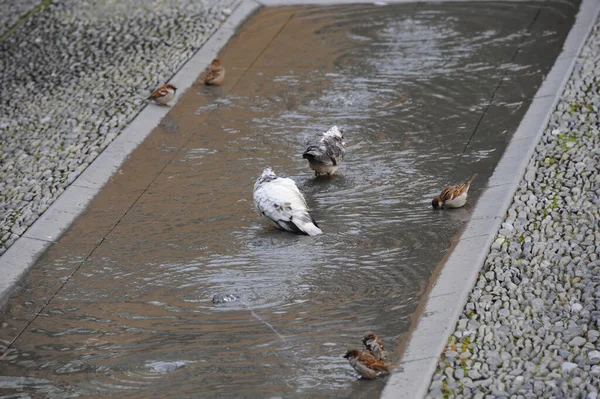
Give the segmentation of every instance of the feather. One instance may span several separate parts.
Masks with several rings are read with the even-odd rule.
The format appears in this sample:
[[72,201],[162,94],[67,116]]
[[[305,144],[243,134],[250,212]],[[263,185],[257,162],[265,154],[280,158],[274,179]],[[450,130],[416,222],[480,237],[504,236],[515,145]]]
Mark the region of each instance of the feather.
[[390,370],[390,366],[384,362],[376,358],[368,352],[364,352],[356,349],[349,349],[344,357],[348,360],[350,364],[363,378],[370,379],[374,379],[378,376],[388,374]]
[[467,182],[454,186],[444,187],[442,191],[439,196],[435,197],[432,202],[432,206],[437,209],[440,208],[458,208],[463,206],[466,202],[467,197],[470,186],[473,181],[477,175],[475,174]]
[[167,105],[167,103],[171,101],[175,96],[177,88],[171,84],[164,84],[155,90],[148,98],[149,100],[153,100],[162,105]]
[[315,171],[315,175],[324,174],[330,175],[336,172],[343,160],[345,155],[345,144],[343,141],[343,131],[336,126],[334,126],[326,132],[316,134],[309,139],[306,144],[306,149],[302,155],[304,159],[308,160],[310,168]]
[[253,196],[255,206],[258,212],[276,227],[296,234],[313,235],[321,234],[322,232],[312,216],[309,213],[307,204],[304,197],[292,179],[278,177],[271,168],[266,168],[255,183]]
[[225,69],[220,63],[220,59],[214,59],[211,63],[202,73],[199,78],[205,85],[219,85],[223,83],[225,75]]
[[377,359],[381,360],[385,360],[386,357],[383,343],[379,337],[374,333],[369,331],[363,338],[363,343],[368,351]]

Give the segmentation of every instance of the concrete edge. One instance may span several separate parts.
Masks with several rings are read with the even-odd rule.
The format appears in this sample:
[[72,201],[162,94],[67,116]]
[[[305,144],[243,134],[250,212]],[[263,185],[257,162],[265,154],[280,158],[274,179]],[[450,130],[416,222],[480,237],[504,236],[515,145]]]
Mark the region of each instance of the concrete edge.
[[[52,204],[0,258],[0,308],[2,308],[12,293],[16,289],[21,278],[51,244],[57,241],[61,235],[86,208],[95,196],[117,171],[132,151],[136,149],[169,111],[169,108],[148,104],[85,170]],[[200,71],[211,62],[234,34],[237,28],[255,11],[259,8],[260,4],[253,0],[242,0],[227,19],[169,81],[179,88],[177,97],[173,101],[173,105],[191,87]]]
[[[494,2],[499,0],[256,0],[263,6],[269,7],[284,6],[320,5],[323,6],[345,5],[356,4],[367,4],[384,6],[390,4],[417,3],[433,3],[456,2]],[[516,2],[514,3],[530,1],[530,0],[501,0],[504,2]],[[542,2],[545,0],[533,0],[534,1]]]
[[454,329],[483,264],[489,252],[490,247],[511,203],[537,145],[543,134],[553,111],[571,75],[576,59],[592,29],[600,11],[600,3],[595,0],[583,0],[573,26],[553,67],[536,94],[532,103],[514,135],[473,212],[472,217],[443,268],[427,298],[427,302],[418,320],[417,326],[412,332],[409,342],[399,363],[402,368],[390,376],[381,397],[387,399],[407,399],[422,398],[426,396],[441,353]]

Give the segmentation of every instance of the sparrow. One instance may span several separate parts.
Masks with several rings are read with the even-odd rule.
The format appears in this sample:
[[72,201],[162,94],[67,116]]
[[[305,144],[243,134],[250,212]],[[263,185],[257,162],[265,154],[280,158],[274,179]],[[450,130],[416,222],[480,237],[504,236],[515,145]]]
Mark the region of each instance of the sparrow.
[[154,91],[148,99],[155,101],[162,106],[168,106],[168,102],[170,102],[175,96],[177,88],[171,84],[164,84]]
[[347,358],[351,366],[365,379],[374,379],[381,375],[385,375],[389,374],[390,366],[384,362],[375,358],[374,356],[369,353],[361,351],[357,349],[349,349],[343,358]]
[[253,192],[254,204],[257,211],[260,214],[276,227],[293,233],[313,236],[323,233],[314,219],[310,214],[304,197],[292,179],[278,177],[270,167],[266,167],[255,183]]
[[459,208],[465,205],[468,193],[469,188],[471,184],[477,175],[475,174],[465,183],[454,186],[445,187],[442,191],[440,195],[436,197],[432,200],[432,205],[434,209],[447,208]]
[[386,357],[383,343],[379,337],[373,332],[369,331],[364,336],[362,341],[366,348],[376,359],[381,360],[385,360]]
[[336,126],[334,126],[326,132],[322,133],[318,133],[311,137],[306,143],[307,147],[301,157],[308,160],[310,168],[315,171],[315,177],[324,174],[330,176],[337,171],[345,156],[345,144],[343,141],[343,129],[340,129]]
[[225,76],[225,69],[221,64],[219,59],[214,59],[211,63],[202,73],[198,79],[206,85],[220,85],[223,83]]

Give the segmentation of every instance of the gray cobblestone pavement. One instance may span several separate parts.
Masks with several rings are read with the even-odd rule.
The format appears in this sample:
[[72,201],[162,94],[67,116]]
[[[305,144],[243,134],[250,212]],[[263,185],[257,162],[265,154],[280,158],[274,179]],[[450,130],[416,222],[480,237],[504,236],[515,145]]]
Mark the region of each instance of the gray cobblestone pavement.
[[428,398],[503,398],[597,398],[600,386],[600,177],[598,162],[600,155],[599,115],[600,103],[600,24],[596,21],[596,26],[577,60],[573,74],[553,114],[526,172],[473,290],[442,356],[430,387]]
[[0,0],[0,36],[4,35],[7,32],[22,18],[29,12],[42,4],[41,0]]
[[[0,247],[0,256],[12,244],[121,131],[146,103],[146,96],[161,82],[167,81],[211,35],[238,4],[240,0],[184,0],[150,1],[142,0],[104,1],[55,0],[35,9],[14,32],[8,32],[0,43],[0,110]],[[10,10],[3,18],[17,18],[26,2],[7,2],[12,6],[6,8],[3,0],[2,9]]]

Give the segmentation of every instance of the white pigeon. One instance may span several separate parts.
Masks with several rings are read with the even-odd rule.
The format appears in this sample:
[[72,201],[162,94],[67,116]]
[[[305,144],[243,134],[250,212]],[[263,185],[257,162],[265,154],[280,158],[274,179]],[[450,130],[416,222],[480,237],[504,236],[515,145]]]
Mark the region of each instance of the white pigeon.
[[318,133],[311,137],[306,144],[307,148],[301,156],[308,160],[310,168],[314,171],[316,176],[323,174],[329,176],[337,171],[344,158],[345,152],[345,144],[343,141],[343,130],[334,126],[324,133]]
[[294,233],[308,235],[317,235],[322,233],[315,220],[309,213],[307,204],[304,197],[292,179],[278,177],[270,167],[266,167],[256,182],[253,193],[254,203],[257,211],[276,227]]

